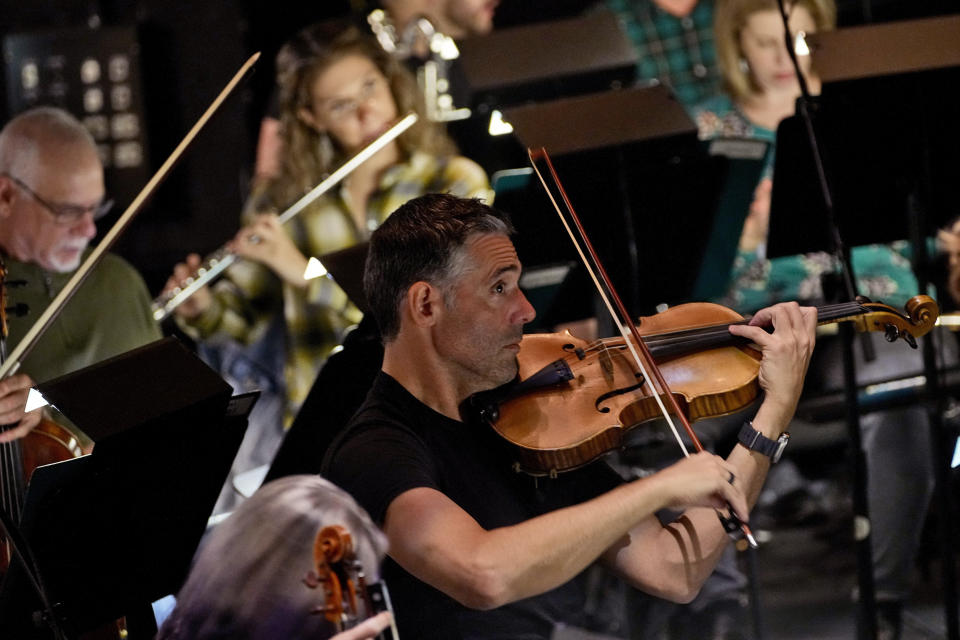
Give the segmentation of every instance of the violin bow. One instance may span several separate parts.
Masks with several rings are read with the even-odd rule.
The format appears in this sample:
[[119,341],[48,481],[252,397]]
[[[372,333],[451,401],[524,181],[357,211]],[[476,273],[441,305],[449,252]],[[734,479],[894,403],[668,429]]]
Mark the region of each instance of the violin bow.
[[110,230],[76,271],[64,287],[20,341],[3,364],[0,364],[0,380],[16,373],[25,358],[62,310],[65,305],[121,234],[125,230],[182,156],[186,150],[213,115],[249,72],[261,55],[258,51],[248,59],[188,132],[159,169],[138,194]]
[[[703,447],[656,364],[630,315],[613,285],[562,185],[545,148],[527,150],[531,163],[583,263],[645,380],[652,388],[654,396],[662,414],[686,457],[690,455],[661,396],[666,397],[671,410],[684,428],[697,452],[704,451]],[[740,520],[728,504],[728,516],[716,511],[724,529],[730,536],[742,535],[752,547],[757,548],[757,543],[748,525]],[[550,175],[551,183],[547,182],[546,175]],[[653,378],[648,374],[648,370],[653,373]]]

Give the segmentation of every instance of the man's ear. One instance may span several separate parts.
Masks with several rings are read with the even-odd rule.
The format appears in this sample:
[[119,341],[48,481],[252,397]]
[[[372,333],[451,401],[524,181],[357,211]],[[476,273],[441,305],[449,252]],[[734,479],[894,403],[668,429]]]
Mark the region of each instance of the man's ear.
[[415,325],[421,327],[427,327],[432,326],[437,322],[438,314],[442,312],[443,302],[441,294],[438,288],[424,281],[418,281],[408,289],[405,299],[405,305],[407,313]]

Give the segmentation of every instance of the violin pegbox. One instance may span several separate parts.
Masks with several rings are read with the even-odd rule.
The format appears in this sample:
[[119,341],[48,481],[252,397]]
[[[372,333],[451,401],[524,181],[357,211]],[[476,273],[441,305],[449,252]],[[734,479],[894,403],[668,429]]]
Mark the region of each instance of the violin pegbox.
[[314,569],[309,571],[303,581],[308,588],[322,588],[324,595],[324,604],[315,608],[312,613],[322,614],[340,630],[345,623],[358,617],[356,573],[358,568],[354,551],[352,537],[345,527],[338,525],[325,526],[317,533],[313,549]]
[[905,306],[906,315],[887,305],[872,302],[865,298],[858,298],[858,302],[868,310],[857,324],[861,331],[882,331],[887,341],[893,342],[901,338],[913,348],[917,348],[916,338],[929,332],[934,326],[939,315],[939,306],[930,296],[918,295],[909,299]]

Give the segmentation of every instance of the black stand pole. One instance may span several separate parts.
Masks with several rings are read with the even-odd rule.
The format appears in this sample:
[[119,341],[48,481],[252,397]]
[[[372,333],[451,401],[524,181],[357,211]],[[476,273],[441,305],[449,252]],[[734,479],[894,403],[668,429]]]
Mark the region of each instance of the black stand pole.
[[876,605],[871,536],[871,525],[867,495],[868,471],[862,446],[859,410],[853,348],[853,328],[849,325],[841,327],[845,391],[846,420],[853,480],[853,534],[856,545],[858,586],[857,637],[863,640],[876,639]]
[[[936,484],[933,498],[938,515],[944,614],[948,640],[960,639],[960,624],[958,620],[958,597],[953,544],[955,537],[955,528],[951,504],[950,481],[951,444],[949,434],[943,423],[944,400],[932,336],[927,336],[922,339],[924,370],[926,381],[924,402],[929,422],[932,461]],[[911,194],[907,200],[908,219],[911,225],[911,239],[914,250],[914,269],[920,292],[928,289],[929,279],[926,267],[929,263],[923,231],[925,215],[915,194]]]
[[[43,584],[41,573],[38,569],[29,546],[13,519],[4,507],[0,504],[0,528],[5,532],[10,547],[22,564],[29,581],[42,603],[45,613],[43,622],[50,628],[56,640],[66,640],[66,636],[50,602]],[[12,565],[13,556],[9,560]]]
[[[857,637],[863,640],[876,639],[876,606],[869,510],[867,498],[867,469],[861,443],[860,415],[857,394],[856,372],[853,348],[853,331],[851,327],[841,327],[840,333],[842,341],[847,428],[850,441],[853,479],[854,539],[857,547],[859,595],[858,600]],[[833,243],[834,254],[840,263],[843,287],[849,301],[857,298],[850,258],[841,237],[831,190],[826,174],[820,147],[810,112],[811,100],[807,85],[796,56],[794,40],[789,28],[789,20],[784,1],[777,0],[785,32],[786,49],[793,64],[802,94],[797,102],[797,110],[805,127],[827,216],[827,221]],[[869,335],[864,333],[862,342],[865,360],[870,361],[875,357]]]
[[[639,253],[637,245],[636,234],[628,190],[628,177],[626,172],[624,156],[622,147],[618,147],[616,153],[618,177],[618,184],[622,206],[622,231],[627,240],[628,273],[640,275]],[[639,288],[639,277],[629,278],[630,288],[628,292],[629,298],[628,307],[635,316],[639,315],[638,308],[640,295]]]

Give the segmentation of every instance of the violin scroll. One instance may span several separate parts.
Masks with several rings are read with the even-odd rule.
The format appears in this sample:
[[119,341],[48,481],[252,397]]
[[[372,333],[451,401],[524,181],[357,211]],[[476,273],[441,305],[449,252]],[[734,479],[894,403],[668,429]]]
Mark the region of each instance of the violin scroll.
[[888,341],[892,342],[902,338],[913,348],[918,347],[915,338],[925,335],[935,326],[939,313],[939,306],[930,296],[918,295],[911,298],[905,305],[906,315],[889,306],[864,299],[858,300],[867,310],[861,317],[853,319],[860,331],[882,331]]
[[313,611],[323,614],[327,620],[335,625],[338,630],[342,629],[345,619],[357,616],[357,586],[353,575],[355,559],[352,537],[344,527],[339,525],[332,525],[321,528],[316,537],[313,550],[314,570],[308,573],[304,581],[306,585],[312,588],[323,587],[324,604]]
[[[322,614],[334,627],[338,633],[356,626],[365,620],[384,611],[392,613],[392,607],[386,585],[381,582],[368,582],[362,564],[358,558],[353,538],[346,527],[339,525],[330,525],[320,529],[315,538],[313,548],[314,568],[307,572],[302,582],[311,589],[322,588],[324,602],[311,611],[315,614]],[[377,640],[396,640],[399,636],[393,621],[377,636]]]

